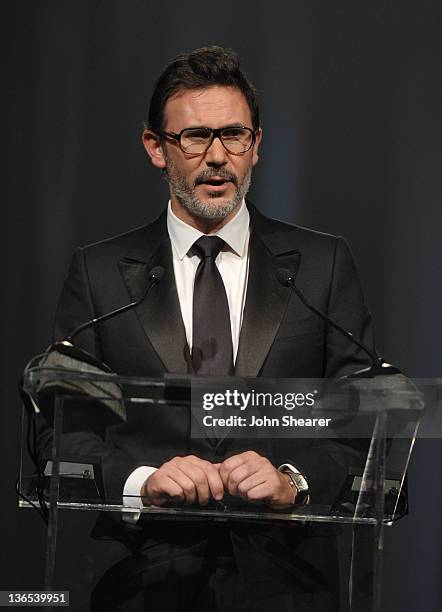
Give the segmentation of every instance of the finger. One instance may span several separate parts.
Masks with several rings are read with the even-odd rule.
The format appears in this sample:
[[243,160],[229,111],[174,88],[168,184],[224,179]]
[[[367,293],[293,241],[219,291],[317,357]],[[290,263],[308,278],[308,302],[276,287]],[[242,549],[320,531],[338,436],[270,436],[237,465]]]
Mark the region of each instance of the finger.
[[236,495],[248,501],[248,495],[251,490],[259,486],[267,483],[267,479],[265,475],[259,472],[258,472],[242,480],[237,486],[237,491]]
[[268,502],[272,500],[273,494],[272,484],[266,481],[258,485],[249,489],[246,494],[246,500],[251,503],[259,503]]
[[196,458],[189,458],[189,461],[194,465],[202,469],[206,475],[209,491],[213,498],[217,500],[222,500],[224,493],[224,486],[220,475],[218,466],[222,464],[211,464],[210,462]]
[[206,473],[201,467],[193,462],[184,461],[179,463],[179,470],[192,482],[194,495],[193,502],[198,498],[200,505],[207,505],[210,495],[208,480]]
[[244,481],[254,475],[259,474],[256,470],[252,465],[246,463],[241,465],[230,472],[227,478],[226,488],[231,495],[235,496],[239,496],[238,489],[239,485]]
[[189,504],[195,503],[197,496],[197,489],[193,478],[187,473],[185,464],[177,465],[173,464],[168,465],[166,475],[170,478],[182,488],[184,497],[184,503]]
[[240,468],[244,463],[244,459],[241,454],[236,456],[232,457],[222,463],[219,469],[219,473],[223,483],[227,490],[228,484],[230,474],[236,469]]
[[210,492],[213,498],[218,501],[222,499],[224,494],[224,486],[218,470],[212,467],[211,469],[208,469],[206,473],[208,481]]
[[147,489],[147,497],[146,502],[155,505],[162,505],[168,501],[172,500],[180,502],[184,501],[184,492],[181,486],[167,476],[161,476],[160,479],[153,480],[149,479],[146,489]]
[[235,469],[242,465],[260,465],[264,458],[256,453],[255,451],[247,451],[238,454],[228,458],[221,464],[220,473],[222,479],[224,484],[226,485],[230,473]]

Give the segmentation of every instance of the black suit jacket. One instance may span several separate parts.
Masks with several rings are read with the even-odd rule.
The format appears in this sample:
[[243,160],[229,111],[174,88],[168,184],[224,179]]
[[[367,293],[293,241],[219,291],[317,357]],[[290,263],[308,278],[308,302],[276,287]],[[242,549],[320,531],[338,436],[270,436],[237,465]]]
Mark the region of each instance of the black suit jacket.
[[[371,320],[348,246],[343,239],[267,218],[248,203],[251,219],[250,263],[247,293],[235,370],[236,375],[245,377],[296,378],[340,377],[366,366],[369,360],[364,353],[302,304],[297,296],[278,281],[276,273],[282,267],[296,272],[298,285],[314,304],[367,344],[372,345]],[[82,333],[75,342],[106,363],[118,374],[161,378],[165,372],[188,373],[188,350],[174,277],[171,246],[164,213],[151,224],[113,238],[79,249],[75,253],[59,304],[55,330],[56,340],[65,337],[80,323],[108,312],[140,297],[146,287],[148,273],[154,266],[161,265],[165,270],[165,276],[139,307]],[[102,459],[106,490],[109,498],[121,497],[124,482],[133,469],[142,464],[158,466],[168,459],[179,454],[195,453],[210,460],[221,460],[207,441],[188,439],[188,414],[172,408],[168,413],[152,412],[147,422],[146,411],[129,419],[127,424],[109,428],[105,446],[96,435],[77,440],[84,454],[99,453]],[[312,503],[331,503],[349,465],[358,458],[358,452],[349,446],[330,441],[289,440],[276,444],[263,441],[257,450],[271,459],[275,466],[289,459],[305,474],[310,486]],[[300,553],[306,562],[324,566],[323,548],[310,538],[313,547]],[[226,443],[221,451],[227,456],[247,449],[247,441],[234,440]],[[284,537],[273,529],[272,546],[280,547]],[[289,545],[296,550],[301,546],[299,539]]]
[[[248,286],[235,370],[237,376],[281,378],[305,378],[338,377],[366,366],[368,358],[364,353],[302,304],[293,292],[279,283],[276,274],[278,269],[284,267],[297,273],[297,283],[314,304],[359,338],[372,345],[371,318],[365,303],[353,260],[344,239],[266,218],[248,203],[252,225]],[[79,249],[75,253],[59,304],[55,329],[56,340],[65,337],[79,324],[108,312],[140,297],[146,287],[148,273],[156,264],[164,267],[165,275],[140,306],[97,327],[81,333],[76,339],[77,343],[106,363],[118,374],[161,378],[165,372],[188,373],[188,350],[174,277],[171,246],[164,212],[157,220],[148,225],[113,238]],[[133,426],[115,428],[108,434],[108,447],[115,450],[113,456],[106,455],[104,461],[115,462],[118,455],[118,467],[113,465],[112,478],[106,478],[107,491],[114,496],[121,496],[123,483],[133,468],[144,463],[157,466],[173,455],[193,451],[210,458],[210,447],[190,447],[185,437],[188,426],[187,417],[175,411],[153,422],[164,426],[146,434],[141,429],[143,423],[135,422]],[[312,446],[299,439],[287,455],[287,445],[280,445],[280,456],[273,456],[275,464],[289,457],[305,474],[311,488],[313,501],[328,502],[336,491],[342,476],[342,469],[328,473],[323,465],[336,463],[336,446],[323,441]],[[228,455],[236,452],[238,440],[227,448]]]

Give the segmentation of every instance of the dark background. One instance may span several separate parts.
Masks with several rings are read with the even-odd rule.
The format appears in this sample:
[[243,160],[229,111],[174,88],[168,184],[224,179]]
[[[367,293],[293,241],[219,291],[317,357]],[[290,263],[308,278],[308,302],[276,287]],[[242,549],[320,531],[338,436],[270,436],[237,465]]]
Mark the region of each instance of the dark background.
[[[26,2],[10,0],[1,3],[4,54],[7,60],[2,99],[8,103],[2,117],[6,199],[2,214],[1,305],[2,375],[1,393],[2,537],[1,588],[36,588],[42,583],[45,529],[32,510],[18,510],[12,486],[19,466],[20,405],[15,384],[27,360],[48,345],[56,303],[73,248],[138,226],[157,216],[167,200],[167,186],[149,164],[141,146],[140,133],[154,79],[167,61],[179,52],[211,43],[234,47],[260,93],[264,139],[250,197],[265,214],[347,237],[352,246],[376,324],[378,347],[385,357],[413,377],[440,377],[441,242],[440,187],[439,57],[440,15],[438,1],[355,2],[297,1],[154,2],[137,0],[37,0]],[[385,611],[440,610],[442,564],[441,441],[420,440],[415,449],[409,476],[410,515],[385,534]]]

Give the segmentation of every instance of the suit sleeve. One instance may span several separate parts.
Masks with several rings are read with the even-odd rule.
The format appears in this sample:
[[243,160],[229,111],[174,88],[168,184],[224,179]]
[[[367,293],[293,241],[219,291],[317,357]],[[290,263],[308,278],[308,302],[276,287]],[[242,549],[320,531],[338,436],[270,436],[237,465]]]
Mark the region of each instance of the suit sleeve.
[[[334,499],[350,467],[364,466],[368,440],[361,439],[345,440],[316,439],[308,446],[296,450],[293,439],[288,447],[287,440],[281,441],[286,448],[286,455],[280,457],[281,461],[293,463],[305,477],[309,486],[311,503],[330,504]],[[334,320],[374,351],[372,320],[365,301],[361,285],[353,258],[346,241],[342,238],[337,238],[333,260],[327,314]],[[326,332],[326,359],[324,371],[324,378],[336,378],[351,374],[371,365],[370,357],[361,349],[328,324]]]
[[[92,319],[96,316],[91,292],[88,272],[85,258],[84,249],[80,248],[74,252],[68,275],[65,281],[58,305],[54,327],[54,340],[59,340],[70,335],[76,327]],[[89,328],[79,334],[74,343],[99,359],[102,358],[98,333],[96,328]]]
[[[61,459],[64,455],[79,461],[83,457],[95,457],[100,460],[106,502],[120,503],[125,482],[137,465],[136,459],[115,446],[107,427],[98,432],[88,425],[86,430],[78,431],[80,425],[76,416],[76,422],[70,429],[68,420],[61,439]],[[54,340],[60,340],[70,335],[76,327],[94,318],[95,312],[84,249],[77,249],[74,254],[58,305],[54,328]],[[79,333],[75,340],[75,345],[83,349],[101,361],[103,359],[98,328],[91,328]],[[39,438],[41,442],[40,453],[48,456],[52,442],[52,432],[49,424],[39,417],[38,422]],[[83,403],[81,409],[95,409],[96,406]],[[69,419],[69,415],[65,416],[68,408],[64,412],[65,419]]]
[[[330,317],[344,328],[352,333],[354,337],[366,344],[370,349],[374,350],[374,339],[371,315],[367,307],[353,257],[347,244],[343,238],[337,238],[335,247],[327,313]],[[327,329],[325,378],[333,378],[348,375],[371,365],[370,357],[355,344],[351,342],[332,326],[328,325]]]

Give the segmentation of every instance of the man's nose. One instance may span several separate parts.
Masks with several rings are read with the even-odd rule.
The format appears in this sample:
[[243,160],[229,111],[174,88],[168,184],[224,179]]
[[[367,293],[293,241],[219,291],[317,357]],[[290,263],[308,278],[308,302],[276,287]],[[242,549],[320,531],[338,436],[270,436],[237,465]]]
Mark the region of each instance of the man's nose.
[[208,166],[222,166],[226,164],[228,160],[227,152],[222,143],[219,137],[215,137],[213,141],[208,149],[205,154],[205,160]]

